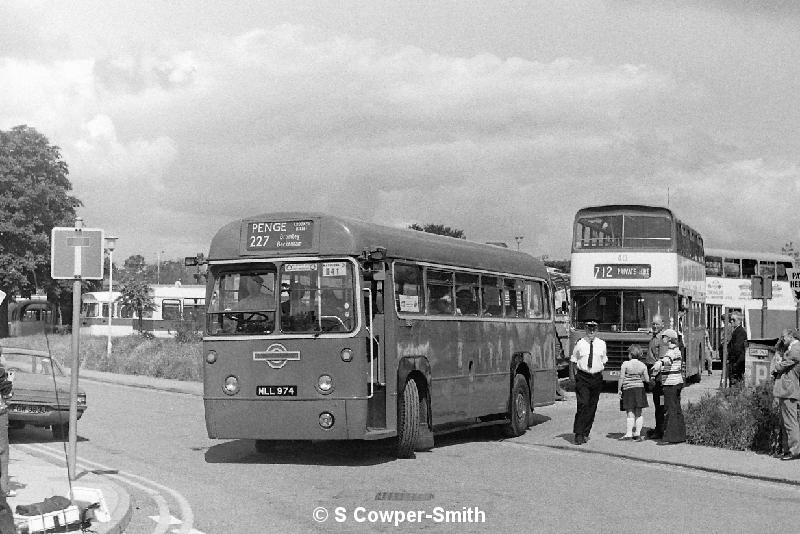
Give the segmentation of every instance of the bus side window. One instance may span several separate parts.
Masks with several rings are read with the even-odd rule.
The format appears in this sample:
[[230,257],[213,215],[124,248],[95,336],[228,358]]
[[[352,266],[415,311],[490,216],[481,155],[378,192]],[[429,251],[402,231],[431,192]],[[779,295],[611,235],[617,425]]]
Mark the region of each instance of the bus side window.
[[428,310],[429,314],[444,315],[451,315],[455,312],[453,300],[453,272],[431,269],[427,269],[427,284]]
[[743,278],[749,278],[756,274],[757,264],[757,260],[751,259],[742,259],[742,269],[741,274]]
[[545,318],[546,301],[542,283],[537,281],[528,283],[528,297],[529,301],[528,306],[528,316],[531,318]]
[[458,315],[471,316],[477,316],[479,313],[479,276],[475,274],[456,272],[455,276],[456,284],[456,312]]
[[776,280],[780,280],[784,281],[788,280],[787,269],[792,269],[793,267],[792,262],[782,262],[778,261],[776,268]]
[[425,310],[423,308],[422,289],[422,267],[415,265],[394,263],[394,288],[396,309],[398,313],[421,313]]
[[481,289],[482,315],[487,316],[502,317],[502,293],[498,283],[499,281],[497,277],[481,275]]

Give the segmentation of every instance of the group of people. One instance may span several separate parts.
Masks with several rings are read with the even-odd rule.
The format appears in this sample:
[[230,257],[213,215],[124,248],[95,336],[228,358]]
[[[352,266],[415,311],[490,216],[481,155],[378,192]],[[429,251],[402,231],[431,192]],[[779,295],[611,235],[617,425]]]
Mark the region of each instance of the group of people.
[[[655,427],[648,432],[647,437],[670,443],[678,443],[686,441],[686,430],[680,399],[683,383],[681,368],[683,359],[679,345],[677,332],[670,328],[665,329],[662,318],[654,317],[652,324],[652,338],[645,352],[637,345],[631,345],[628,350],[628,360],[622,364],[618,381],[618,391],[620,398],[620,410],[626,412],[626,431],[621,439],[640,441],[644,439],[642,410],[649,406],[646,391],[650,388],[655,412]],[[587,442],[592,427],[603,382],[602,372],[608,360],[605,342],[597,337],[597,323],[589,320],[586,324],[587,335],[577,342],[572,352],[571,361],[575,368],[575,385],[577,408],[573,426],[574,443],[579,446]]]

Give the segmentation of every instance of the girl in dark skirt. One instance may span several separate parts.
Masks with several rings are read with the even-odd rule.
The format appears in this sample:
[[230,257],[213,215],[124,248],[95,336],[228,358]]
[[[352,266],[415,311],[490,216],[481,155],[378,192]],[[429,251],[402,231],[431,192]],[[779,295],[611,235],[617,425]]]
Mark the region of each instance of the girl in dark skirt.
[[648,407],[644,384],[650,381],[646,365],[640,361],[642,350],[638,345],[631,345],[628,350],[629,361],[623,362],[620,371],[620,377],[618,381],[618,390],[620,398],[620,410],[626,412],[626,434],[620,439],[642,441],[641,431],[643,424],[642,408]]

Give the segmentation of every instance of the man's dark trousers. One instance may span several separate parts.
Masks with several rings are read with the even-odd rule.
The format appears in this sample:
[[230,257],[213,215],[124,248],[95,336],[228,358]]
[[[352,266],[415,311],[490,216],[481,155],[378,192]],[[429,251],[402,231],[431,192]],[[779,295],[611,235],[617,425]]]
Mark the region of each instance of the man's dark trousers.
[[588,437],[594,421],[598,402],[603,383],[602,372],[592,374],[579,370],[575,373],[577,409],[573,427],[573,433],[578,436]]
[[655,428],[651,431],[651,435],[659,438],[663,436],[665,416],[665,406],[663,402],[663,386],[661,380],[661,375],[654,376],[650,374],[652,389],[652,399],[654,408],[655,424]]

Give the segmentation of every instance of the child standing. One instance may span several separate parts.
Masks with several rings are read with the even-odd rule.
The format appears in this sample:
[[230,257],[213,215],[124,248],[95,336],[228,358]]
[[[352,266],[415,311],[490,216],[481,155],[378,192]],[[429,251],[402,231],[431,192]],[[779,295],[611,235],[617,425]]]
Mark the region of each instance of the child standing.
[[638,345],[631,345],[628,350],[629,361],[623,362],[620,371],[620,377],[618,381],[618,392],[620,396],[620,410],[626,412],[626,432],[622,439],[642,441],[641,431],[643,424],[642,408],[648,407],[644,384],[650,381],[646,365],[641,361],[642,351]]

